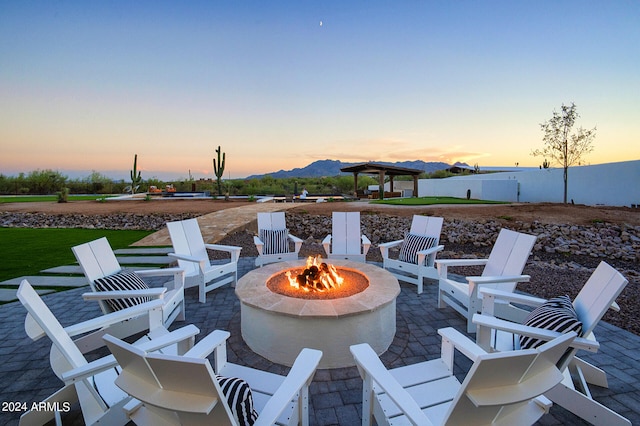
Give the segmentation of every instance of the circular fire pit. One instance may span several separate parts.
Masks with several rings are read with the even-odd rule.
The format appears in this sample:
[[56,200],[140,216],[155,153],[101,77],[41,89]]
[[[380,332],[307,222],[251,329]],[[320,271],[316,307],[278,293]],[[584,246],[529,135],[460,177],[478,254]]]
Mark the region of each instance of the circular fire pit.
[[[304,268],[306,261],[292,261],[273,264],[251,271],[240,279],[236,286],[236,293],[241,303],[241,327],[243,339],[253,351],[273,362],[291,366],[301,349],[305,347],[318,349],[324,352],[319,368],[338,368],[356,365],[348,347],[360,343],[369,343],[378,355],[386,351],[394,338],[396,329],[396,298],[400,291],[396,278],[384,269],[368,264],[331,259],[331,263],[340,271],[358,274],[364,277],[369,284],[362,291],[346,297],[329,299],[314,299],[291,297],[271,291],[265,283],[287,270]],[[350,283],[345,280],[344,287]]]

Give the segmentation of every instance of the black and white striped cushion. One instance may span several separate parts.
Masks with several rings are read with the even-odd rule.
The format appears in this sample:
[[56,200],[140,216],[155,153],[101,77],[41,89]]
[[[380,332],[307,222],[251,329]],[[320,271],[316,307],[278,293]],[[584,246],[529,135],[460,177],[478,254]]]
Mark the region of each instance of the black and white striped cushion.
[[[580,336],[582,331],[582,323],[578,318],[569,296],[565,295],[550,299],[542,305],[533,310],[525,319],[523,323],[524,325],[565,333],[574,331]],[[520,348],[523,349],[535,348],[545,343],[544,341],[530,337],[520,336]]]
[[221,389],[233,414],[238,425],[242,426],[249,425],[253,425],[257,419],[258,415],[254,408],[251,390],[247,382],[240,378],[216,376]]
[[288,238],[288,229],[284,229],[270,230],[260,230],[260,234],[259,237],[264,244],[263,249],[263,254],[267,255],[270,254],[275,254],[286,253],[289,251]]
[[401,247],[398,259],[401,261],[416,264],[418,263],[417,252],[423,250],[433,247],[437,241],[436,237],[425,236],[408,233],[405,237]]
[[[147,285],[138,275],[133,272],[121,272],[94,280],[94,284],[97,291],[111,291],[144,290],[150,289]],[[146,302],[150,301],[151,297],[140,297],[136,298],[110,299],[105,300],[113,311],[117,311]]]

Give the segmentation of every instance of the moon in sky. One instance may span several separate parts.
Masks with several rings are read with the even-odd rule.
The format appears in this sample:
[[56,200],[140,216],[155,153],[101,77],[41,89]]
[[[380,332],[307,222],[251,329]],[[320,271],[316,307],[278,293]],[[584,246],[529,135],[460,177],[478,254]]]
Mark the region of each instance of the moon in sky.
[[320,20],[319,24],[322,28],[323,25],[323,22],[321,21]]

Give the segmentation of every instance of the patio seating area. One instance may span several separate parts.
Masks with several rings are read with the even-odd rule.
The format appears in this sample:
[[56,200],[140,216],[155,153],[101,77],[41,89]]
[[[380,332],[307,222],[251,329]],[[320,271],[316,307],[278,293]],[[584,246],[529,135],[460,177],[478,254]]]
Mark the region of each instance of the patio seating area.
[[[5,385],[0,393],[2,402],[20,402],[29,405],[42,401],[62,386],[51,370],[48,359],[50,343],[46,338],[33,343],[24,330],[25,309],[18,301],[0,306],[1,333],[6,337],[0,341],[0,353],[4,362],[0,366],[0,378]],[[463,333],[466,329],[466,320],[450,307],[437,309],[437,282],[425,285],[425,291],[417,297],[414,285],[400,282],[401,292],[397,299],[397,332],[389,350],[380,357],[387,369],[438,358],[440,354],[441,340],[436,330],[446,327],[453,327]],[[636,424],[640,423],[640,375],[636,366],[640,355],[640,337],[601,321],[595,331],[601,346],[597,354],[581,352],[581,358],[605,370],[609,380],[609,388],[591,387],[594,398]],[[289,368],[271,362],[252,352],[242,340],[240,326],[240,303],[231,286],[225,286],[209,293],[205,303],[198,303],[198,288],[185,289],[186,322],[175,321],[171,329],[191,323],[200,328],[202,337],[216,329],[229,331],[228,350],[229,361],[280,374],[286,374]],[[317,370],[310,388],[310,425],[344,425],[361,424],[362,381],[356,367]],[[86,287],[43,296],[43,300],[64,326],[102,315],[97,303],[83,301],[81,294],[87,291]],[[560,407],[554,405],[549,413],[542,417],[538,424],[588,424]],[[78,405],[63,415],[64,424],[81,425],[83,421]],[[255,258],[241,258],[238,264],[238,278],[255,268]],[[4,424],[17,424],[20,412],[3,410],[0,414]],[[471,363],[463,357],[456,357],[456,375],[463,377]],[[153,284],[162,285],[162,279],[154,278]]]

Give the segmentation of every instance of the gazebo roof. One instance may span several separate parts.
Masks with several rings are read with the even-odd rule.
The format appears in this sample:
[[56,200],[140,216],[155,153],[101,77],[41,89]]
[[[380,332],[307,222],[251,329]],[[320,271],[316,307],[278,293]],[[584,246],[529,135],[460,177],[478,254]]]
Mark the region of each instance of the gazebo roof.
[[374,174],[379,174],[382,170],[386,175],[393,176],[406,175],[417,176],[424,172],[423,170],[399,167],[378,163],[366,162],[368,163],[362,163],[347,167],[341,168],[341,172],[363,173]]

